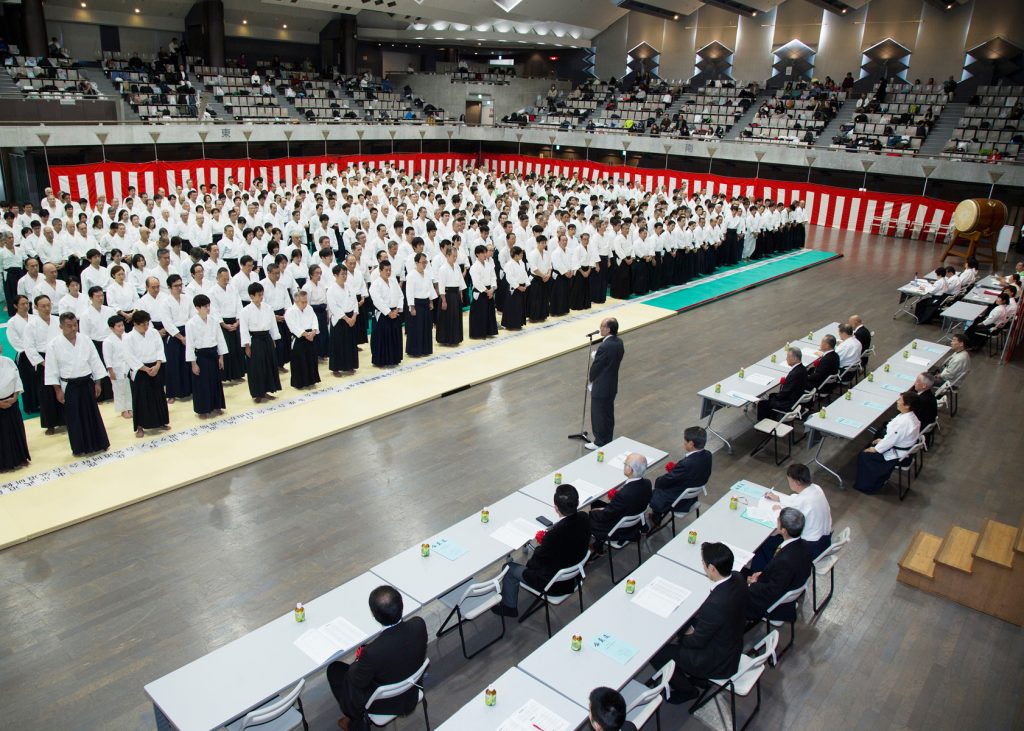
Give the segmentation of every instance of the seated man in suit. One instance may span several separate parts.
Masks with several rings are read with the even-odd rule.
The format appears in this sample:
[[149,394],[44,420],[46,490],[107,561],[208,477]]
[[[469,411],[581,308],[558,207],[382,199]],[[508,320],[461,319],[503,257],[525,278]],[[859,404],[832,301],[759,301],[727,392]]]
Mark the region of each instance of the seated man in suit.
[[[327,680],[344,716],[338,722],[339,727],[347,731],[364,731],[369,728],[366,703],[377,688],[404,680],[416,672],[426,659],[427,639],[426,625],[422,617],[413,617],[403,623],[403,604],[401,594],[391,586],[383,585],[370,592],[369,604],[372,617],[385,628],[376,639],[358,649],[355,660],[351,665],[340,661],[332,662],[327,669]],[[402,695],[375,703],[370,711],[374,713],[405,715],[412,712],[417,705],[418,697],[416,689],[411,689]]]
[[836,342],[835,336],[825,335],[822,339],[817,353],[818,359],[808,371],[807,388],[820,388],[826,379],[839,373],[840,365],[840,356],[835,352]]
[[705,573],[712,583],[710,594],[688,623],[687,629],[677,637],[677,641],[662,648],[650,661],[655,670],[662,668],[669,660],[676,660],[675,672],[670,682],[672,692],[669,702],[675,704],[683,703],[699,696],[698,683],[709,678],[721,679],[730,677],[737,671],[743,648],[743,641],[749,597],[742,575],[733,572],[733,553],[725,544],[704,542],[701,547],[701,557]]
[[853,330],[854,336],[860,341],[862,348],[862,366],[866,371],[868,356],[865,355],[871,346],[872,335],[871,331],[863,325],[862,318],[858,315],[851,315],[848,319],[847,323]]
[[789,373],[783,378],[780,390],[757,404],[757,419],[762,420],[767,418],[776,419],[780,416],[779,412],[788,413],[809,387],[807,380],[807,371],[802,362],[802,351],[796,347],[790,347],[786,355],[786,361],[790,369]]
[[589,698],[589,714],[588,718],[590,727],[594,731],[636,731],[636,725],[626,720],[626,704],[622,694],[612,688],[604,687],[599,687],[591,691]]
[[[936,379],[928,372],[921,372],[916,378],[914,384],[914,391],[919,395],[912,410],[918,418],[922,432],[930,424],[934,423],[937,419],[938,404],[933,389]],[[927,445],[931,446],[934,432],[930,432],[926,437]]]
[[[751,620],[761,620],[768,609],[785,594],[803,585],[809,579],[812,568],[812,558],[806,542],[801,537],[805,523],[804,515],[796,508],[786,507],[779,512],[777,531],[783,540],[763,571],[752,573],[747,578],[750,601],[747,607],[747,618]],[[777,609],[772,618],[788,621],[795,615],[794,607],[788,606]]]
[[590,526],[593,539],[594,556],[605,553],[604,544],[608,539],[617,540],[634,539],[639,535],[640,526],[620,531],[609,537],[609,533],[623,517],[632,516],[645,512],[650,501],[652,490],[651,482],[644,477],[647,467],[647,460],[642,454],[630,453],[624,461],[623,473],[627,479],[618,489],[609,492],[610,502],[594,501],[590,511]]
[[[554,502],[555,509],[560,518],[545,534],[526,565],[511,562],[502,583],[502,603],[492,608],[492,612],[511,617],[518,617],[518,602],[520,579],[537,590],[543,590],[551,579],[561,570],[575,565],[582,561],[589,549],[591,532],[589,515],[585,512],[578,512],[579,498],[577,490],[571,485],[560,485],[555,489]],[[573,590],[573,582],[562,582],[553,586],[551,590],[553,595],[566,594]]]
[[[650,502],[652,511],[652,530],[658,528],[674,502],[683,491],[689,488],[704,486],[708,483],[712,469],[712,455],[705,447],[707,436],[706,430],[698,426],[691,426],[684,431],[683,440],[684,455],[666,474],[657,478]],[[679,504],[676,508],[678,512],[687,512],[696,500],[692,499]]]

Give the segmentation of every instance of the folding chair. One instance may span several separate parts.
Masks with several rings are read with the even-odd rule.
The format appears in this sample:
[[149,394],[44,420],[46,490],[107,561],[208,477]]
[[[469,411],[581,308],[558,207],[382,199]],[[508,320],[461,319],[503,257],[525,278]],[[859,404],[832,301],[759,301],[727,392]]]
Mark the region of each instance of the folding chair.
[[[795,625],[799,612],[799,601],[805,592],[806,584],[797,588],[787,592],[765,611],[764,618],[767,632],[771,633],[774,627],[778,627],[785,623],[790,624],[791,634],[790,641],[778,654],[779,659],[795,643]],[[771,615],[778,609],[791,604],[793,605],[793,619],[788,621],[780,620],[772,620]]]
[[[644,537],[644,532],[639,527],[647,528],[646,511],[630,516],[624,516],[619,520],[608,534],[606,541],[611,580],[615,584],[613,555],[615,550],[620,550],[626,547],[631,541],[636,543],[638,557],[638,568],[642,561],[641,541]],[[638,528],[636,537],[632,539],[626,538],[615,540],[610,537],[621,531],[627,531],[633,528]]]
[[[671,525],[673,538],[676,534],[675,518],[681,518],[689,513],[689,511],[695,509],[697,518],[700,514],[699,495],[707,496],[707,485],[706,485],[686,489],[674,500],[670,509],[670,513]],[[683,502],[693,499],[699,499],[687,511],[677,511],[677,506]]]
[[[463,630],[463,623],[472,621],[483,615],[491,608],[500,603],[502,581],[509,569],[507,564],[496,577],[487,581],[476,583],[467,582],[440,598],[440,601],[452,609],[438,630],[435,636],[439,638],[457,629],[459,634],[463,654],[466,659],[470,659],[503,638],[506,630],[505,616],[500,614],[501,630],[499,635],[471,653],[467,652],[466,642]],[[450,627],[446,626],[455,617],[456,623]]]
[[[535,589],[524,581],[520,581],[520,586],[536,597],[524,614],[519,617],[520,624],[543,604],[549,639],[552,634],[550,616],[549,605],[559,606],[564,602],[574,593],[579,593],[580,613],[584,610],[582,586],[586,576],[584,568],[592,553],[588,550],[582,560],[576,565],[562,569],[556,573],[542,590]],[[552,587],[564,581],[573,581],[573,589],[567,594],[554,596],[550,594]]]
[[365,708],[366,719],[373,726],[382,727],[396,721],[398,714],[374,714],[369,710],[375,702],[400,696],[411,689],[416,687],[418,696],[417,702],[422,704],[425,723],[427,731],[430,731],[430,727],[426,697],[423,691],[422,679],[429,664],[429,658],[427,658],[416,672],[408,678],[393,684],[380,686],[376,689],[367,701]]
[[778,630],[773,630],[751,649],[764,648],[760,655],[753,657],[741,655],[737,672],[727,679],[709,679],[709,685],[689,710],[691,714],[705,705],[725,689],[730,693],[731,729],[737,731],[736,710],[736,695],[747,697],[751,690],[755,690],[757,702],[750,716],[738,731],[744,731],[759,711],[761,702],[760,680],[769,661],[775,664],[775,653],[779,640]]
[[[917,476],[920,470],[917,465],[917,454],[921,452],[925,449],[924,436],[919,436],[918,441],[910,448],[905,456],[897,461],[896,471],[898,478],[898,494],[900,501],[903,501],[908,493],[911,486],[912,478]],[[904,488],[904,474],[906,477],[906,484]]]
[[227,731],[245,731],[249,729],[256,731],[291,731],[301,725],[304,730],[308,731],[309,727],[304,715],[300,694],[304,687],[304,678],[287,693],[248,713],[240,719],[226,726]]
[[[768,435],[751,451],[751,456],[756,455],[770,441],[774,441],[775,463],[779,465],[791,456],[792,448],[803,436],[798,440],[794,440],[795,428],[794,424],[804,418],[804,406],[816,399],[817,389],[812,389],[802,395],[788,412],[775,411],[782,416],[776,420],[766,418],[757,422],[754,427],[756,431]],[[778,442],[780,436],[787,440],[788,451],[785,457],[780,460],[779,455]]]
[[[814,560],[811,577],[812,585],[812,608],[815,615],[823,611],[833,596],[835,583],[834,570],[840,552],[851,540],[851,529],[846,526],[828,548]],[[817,605],[817,577],[829,575],[830,587],[828,593],[821,604]]]
[[631,680],[621,692],[626,703],[626,719],[634,725],[637,729],[641,729],[650,719],[652,715],[655,717],[656,727],[660,731],[660,708],[663,702],[671,693],[669,683],[675,671],[675,660],[670,660],[652,676],[652,680],[661,679],[656,687],[650,688],[635,680]]

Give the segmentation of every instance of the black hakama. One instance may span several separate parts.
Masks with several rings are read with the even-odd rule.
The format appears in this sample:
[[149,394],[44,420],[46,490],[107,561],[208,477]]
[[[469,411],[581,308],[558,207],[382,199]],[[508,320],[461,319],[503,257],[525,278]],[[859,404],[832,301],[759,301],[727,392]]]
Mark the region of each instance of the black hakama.
[[553,316],[561,316],[568,313],[570,306],[569,302],[570,294],[570,278],[562,274],[559,274],[549,281],[551,290],[549,314]]
[[631,280],[631,271],[630,266],[623,261],[618,263],[611,273],[610,280],[610,296],[615,299],[628,299],[632,291]]
[[[411,356],[418,357],[429,355],[433,353],[433,321],[431,315],[430,300],[425,298],[416,298],[414,304],[416,312],[415,316],[409,313],[406,320],[406,353]],[[472,325],[472,313],[471,315],[471,327]]]
[[240,272],[240,268],[239,259],[235,258],[230,258],[232,259],[225,258],[224,261],[226,264],[230,274],[232,277]]
[[358,307],[358,311],[356,327],[356,338],[357,346],[368,343],[368,328],[373,312],[373,306],[370,298],[366,297],[363,303]]
[[[185,361],[185,345],[175,337],[168,337],[164,345],[166,360],[161,369],[164,379],[167,398],[185,398],[192,396],[192,381],[190,365]],[[179,332],[184,335],[184,326],[179,326]]]
[[647,294],[649,290],[649,265],[644,259],[638,258],[634,258],[631,271],[632,294],[639,296]]
[[291,351],[291,368],[290,383],[293,388],[302,389],[320,382],[318,363],[315,340],[311,342],[302,335],[294,339]]
[[725,250],[725,263],[730,265],[738,262],[742,244],[736,229],[726,228],[725,237],[723,246]]
[[[221,382],[240,380],[245,376],[246,366],[244,350],[241,345],[240,329],[229,331],[221,328],[228,349],[228,353],[223,356],[224,368],[220,373]],[[229,325],[236,324],[237,318],[224,317],[223,323]]]
[[496,315],[495,301],[484,292],[474,290],[472,295],[473,300],[470,306],[469,319],[469,338],[474,339],[483,339],[498,335],[498,329]]
[[502,311],[509,292],[509,286],[500,262],[498,251],[495,249],[492,259],[494,265],[497,284],[495,294],[495,306],[498,311]]
[[653,260],[648,264],[649,282],[649,291],[655,292],[664,286],[662,275],[662,254],[655,254]]
[[[112,385],[108,375],[99,381],[101,389],[100,394],[97,400],[99,402],[109,401],[113,399],[113,394]],[[106,366],[103,355],[103,341],[92,341],[101,361]]]
[[[291,358],[291,334],[286,322],[284,319],[277,321],[280,337],[275,344],[275,353],[277,366],[282,367],[289,363]],[[275,310],[275,317],[282,317],[285,313],[285,309]]]
[[17,402],[5,409],[0,409],[0,471],[7,471],[15,469],[30,461],[30,454],[23,419]]
[[854,486],[857,490],[869,494],[879,493],[885,486],[900,460],[886,460],[882,454],[875,452],[869,452],[861,451],[858,456],[857,465],[857,472]]
[[502,314],[501,325],[505,328],[511,330],[519,330],[524,326],[526,317],[526,304],[528,289],[526,293],[518,290],[519,289],[511,290],[505,302],[505,307]]
[[22,383],[24,389],[21,396],[21,406],[26,414],[34,414],[40,411],[40,399],[39,388],[37,383],[36,368],[32,366],[26,354],[23,352],[17,355],[16,363]]
[[804,224],[800,223],[795,226],[794,230],[795,234],[794,239],[794,248],[806,248],[806,229]]
[[768,245],[768,231],[761,231],[756,235],[754,251],[751,256],[751,259],[760,259],[765,256]]
[[[379,367],[393,366],[399,364],[403,358],[402,347],[401,319],[388,317],[375,312],[376,316],[374,320],[370,340],[372,364]],[[456,299],[458,298],[458,288],[451,288]],[[460,329],[461,327],[461,311],[456,307],[456,311],[460,313]]]
[[[54,387],[44,384],[45,360],[36,366],[35,377],[38,393],[40,420],[40,426],[45,429],[56,428],[65,425],[64,407],[57,399]],[[40,353],[44,358],[46,353]]]
[[685,251],[680,249],[675,251],[675,255],[671,257],[672,267],[671,281],[673,285],[681,285],[686,283],[686,263],[687,255]]
[[24,269],[20,267],[11,267],[3,271],[4,278],[3,287],[4,295],[9,317],[14,317],[16,313],[16,308],[17,286],[18,282],[26,273]]
[[[333,372],[349,372],[358,369],[359,365],[358,349],[356,339],[356,328],[358,324],[350,326],[342,319],[330,329],[330,342],[331,346],[329,368]],[[354,312],[347,312],[345,316],[350,318]]]
[[[196,414],[206,414],[216,410],[226,408],[225,399],[219,364],[219,350],[215,347],[196,349],[196,364],[200,370],[199,375],[191,374],[193,395],[193,409]],[[225,365],[228,356],[224,355]]]
[[606,302],[608,286],[608,276],[610,264],[608,256],[601,256],[600,259],[599,269],[591,273],[590,280],[590,290],[591,302],[599,304]]
[[311,305],[318,322],[318,333],[314,341],[315,345],[316,354],[318,358],[324,358],[328,357],[330,353],[329,322],[327,307],[326,303]]
[[442,296],[447,304],[447,308],[441,308],[439,304],[435,302],[435,310],[440,310],[437,322],[436,337],[438,344],[449,345],[459,345],[464,338],[461,302],[461,289],[457,287],[447,287]]
[[[596,272],[589,267],[582,267],[573,278],[570,284],[569,305],[571,310],[584,310],[591,308],[591,280],[595,278]],[[583,271],[589,271],[589,276],[583,276]]]
[[[165,364],[162,364],[155,377],[149,375],[141,370],[135,373],[131,385],[132,397],[133,423],[135,429],[150,429],[162,427],[169,424],[169,414],[165,391]],[[144,365],[151,368],[156,363],[152,362]]]
[[275,347],[272,337],[268,331],[250,332],[250,355],[247,362],[247,381],[250,394],[253,398],[262,398],[268,394],[281,390],[281,385],[276,358]]
[[91,377],[87,376],[68,380],[64,386],[65,405],[64,412],[67,423],[67,431],[73,454],[77,456],[107,450],[110,445],[106,430],[97,403],[95,393],[95,385]]
[[549,312],[549,294],[551,283],[550,279],[546,283],[539,277],[534,276],[532,279],[526,293],[526,315],[530,322],[541,322],[547,319]]

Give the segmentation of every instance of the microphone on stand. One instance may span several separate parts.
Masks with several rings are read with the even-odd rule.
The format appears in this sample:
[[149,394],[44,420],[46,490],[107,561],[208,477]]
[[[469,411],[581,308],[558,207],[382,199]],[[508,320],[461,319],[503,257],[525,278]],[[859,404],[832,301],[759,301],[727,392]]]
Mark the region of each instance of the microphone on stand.
[[600,330],[596,330],[592,332],[591,332],[586,335],[586,337],[590,338],[600,333]]

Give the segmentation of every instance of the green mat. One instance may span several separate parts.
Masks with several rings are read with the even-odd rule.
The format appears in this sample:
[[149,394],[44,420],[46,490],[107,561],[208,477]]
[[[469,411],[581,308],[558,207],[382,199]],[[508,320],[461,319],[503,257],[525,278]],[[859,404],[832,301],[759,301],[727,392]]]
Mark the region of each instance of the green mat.
[[749,264],[741,264],[717,270],[713,280],[709,276],[709,281],[699,281],[694,285],[672,293],[646,300],[644,304],[675,311],[680,311],[731,295],[743,290],[809,267],[817,265],[842,256],[836,253],[811,250],[807,250],[791,256],[782,257],[754,267]]

